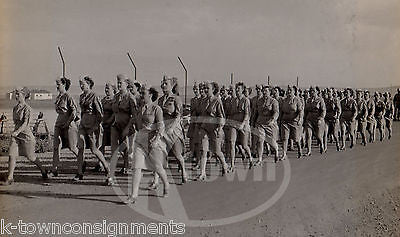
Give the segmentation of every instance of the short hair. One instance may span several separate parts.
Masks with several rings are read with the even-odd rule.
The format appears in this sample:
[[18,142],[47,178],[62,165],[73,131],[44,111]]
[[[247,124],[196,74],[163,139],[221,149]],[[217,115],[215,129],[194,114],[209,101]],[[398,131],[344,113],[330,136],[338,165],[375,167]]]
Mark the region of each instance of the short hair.
[[117,94],[117,89],[115,85],[109,82],[107,82],[105,86],[105,87],[109,86],[115,95],[116,92]]
[[243,82],[237,82],[235,85],[235,87],[241,86],[243,89],[246,89],[246,87]]
[[64,85],[66,91],[68,91],[70,87],[71,83],[71,80],[65,77],[61,77],[61,78],[56,81],[58,81],[62,84]]
[[30,98],[31,92],[30,94],[30,90],[26,87],[21,87],[23,88],[18,88],[14,91],[24,95],[25,100],[26,99]]
[[150,96],[151,94],[151,99],[153,102],[157,100],[158,98],[158,94],[159,94],[157,90],[153,87],[151,87],[148,89]]
[[94,85],[94,82],[92,78],[88,76],[85,76],[83,79],[89,86],[90,89],[92,89]]
[[217,82],[211,82],[210,85],[212,85],[213,89],[213,95],[215,95],[219,93],[219,86]]

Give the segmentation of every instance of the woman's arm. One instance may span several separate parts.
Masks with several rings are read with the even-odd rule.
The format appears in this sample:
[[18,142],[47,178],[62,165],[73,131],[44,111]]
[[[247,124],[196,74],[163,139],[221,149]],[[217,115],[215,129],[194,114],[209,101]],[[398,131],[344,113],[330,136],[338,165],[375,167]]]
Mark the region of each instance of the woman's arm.
[[23,112],[23,116],[22,119],[23,123],[22,124],[17,130],[16,128],[12,134],[12,136],[16,137],[17,136],[23,131],[26,129],[29,129],[29,120],[31,112],[30,109],[26,108],[25,108]]

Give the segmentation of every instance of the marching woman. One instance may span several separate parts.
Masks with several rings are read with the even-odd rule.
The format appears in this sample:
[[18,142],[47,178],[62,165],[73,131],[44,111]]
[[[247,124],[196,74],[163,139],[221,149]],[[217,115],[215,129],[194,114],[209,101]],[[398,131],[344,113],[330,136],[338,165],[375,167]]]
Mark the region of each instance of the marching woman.
[[197,84],[198,83],[194,83],[193,88],[194,97],[190,100],[190,113],[191,117],[190,118],[190,122],[187,134],[187,136],[190,140],[190,158],[192,158],[196,157],[196,150],[197,152],[196,146],[198,145],[197,132],[198,130],[196,121],[198,105],[200,97],[199,96],[199,88]]
[[[100,148],[100,150],[105,156],[105,147],[107,146],[111,146],[111,127],[114,121],[115,115],[114,117],[113,107],[112,109],[114,102],[114,96],[116,92],[116,86],[110,83],[106,83],[105,88],[105,97],[103,97],[101,101],[104,113],[102,121],[103,133],[103,137],[102,144]],[[96,167],[95,166],[95,171],[104,170],[104,167],[101,166],[101,162],[100,161]]]
[[182,102],[179,96],[178,89],[178,85],[177,78],[172,78],[164,77],[161,86],[164,95],[158,99],[158,105],[162,108],[165,130],[164,138],[166,142],[168,149],[172,149],[172,151],[177,160],[178,160],[181,171],[182,179],[182,183],[187,182],[188,178],[185,167],[184,159],[182,155],[184,151],[184,133],[183,128],[181,124],[182,120],[183,109]]
[[361,90],[357,90],[356,95],[357,108],[358,112],[356,119],[357,127],[357,132],[360,132],[362,139],[362,143],[365,147],[367,143],[366,134],[366,130],[367,122],[368,110],[366,102],[363,97],[363,93]]
[[197,129],[195,134],[197,135],[195,141],[198,146],[196,148],[196,164],[193,168],[193,170],[197,170],[200,169],[200,162],[202,153],[201,148],[201,138],[199,135],[199,133],[201,129],[201,117],[205,110],[208,104],[208,97],[205,91],[205,83],[203,82],[199,84],[199,93],[200,95],[197,108],[195,112],[196,122],[196,129]]
[[74,100],[67,91],[69,90],[71,83],[70,79],[65,78],[61,78],[56,81],[57,90],[59,93],[56,99],[55,105],[55,109],[58,115],[55,123],[54,130],[53,155],[53,165],[52,169],[51,174],[56,177],[58,176],[58,170],[60,151],[63,148],[69,148],[77,158],[78,154],[77,142],[78,140],[78,130],[76,122],[78,118],[77,113],[77,106]]
[[[261,85],[257,85],[255,86],[256,94],[255,96],[251,98],[250,103],[250,127],[253,128],[255,127],[254,122],[255,122],[253,116],[254,118],[255,111],[257,107],[257,104],[261,101],[263,97],[262,91],[262,87]],[[253,155],[256,149],[257,141],[257,136],[251,136],[251,150],[253,151]]]
[[339,120],[341,113],[341,107],[339,99],[334,95],[334,92],[332,88],[331,88],[327,90],[327,97],[325,100],[326,107],[325,126],[325,134],[324,138],[325,148],[327,148],[328,138],[328,137],[333,136],[333,138],[335,142],[337,151],[341,150],[340,149],[339,140],[340,127]]
[[197,180],[205,181],[206,177],[206,171],[207,155],[208,151],[216,155],[223,167],[223,175],[227,172],[228,166],[225,160],[224,154],[222,152],[221,148],[223,132],[223,127],[225,123],[225,114],[223,108],[222,102],[217,96],[219,89],[217,82],[210,83],[206,82],[204,85],[204,89],[207,96],[205,109],[201,112],[201,125],[199,135],[201,138],[201,157],[200,161],[201,173]]
[[111,146],[111,127],[114,121],[115,117],[113,110],[114,98],[115,92],[116,94],[116,86],[110,83],[106,83],[105,88],[105,96],[101,101],[104,113],[102,122],[103,130],[103,140],[102,145],[100,149],[104,155],[104,152],[105,146]]
[[113,185],[115,180],[114,179],[115,172],[117,165],[119,156],[119,152],[123,152],[123,156],[124,164],[121,173],[123,173],[127,171],[129,164],[128,153],[131,148],[129,138],[135,133],[134,122],[138,107],[138,101],[131,93],[128,89],[128,84],[130,84],[130,80],[125,76],[120,73],[117,77],[117,88],[119,91],[114,98],[114,102],[112,108],[114,115],[114,122],[111,128],[111,149],[110,172],[107,181],[109,185]]
[[346,131],[349,133],[350,137],[350,148],[354,147],[356,137],[354,133],[356,129],[356,124],[355,122],[358,111],[357,110],[357,104],[355,100],[351,97],[352,89],[348,88],[343,92],[344,97],[345,98],[341,100],[341,104],[342,112],[340,117],[341,135],[341,142],[342,144],[340,150],[345,150],[346,132]]
[[386,127],[388,130],[388,139],[391,139],[392,133],[392,127],[394,115],[394,105],[392,99],[391,101],[391,96],[389,92],[386,92],[383,94],[384,98],[384,102],[386,106],[385,109],[385,117]]
[[163,113],[162,109],[154,101],[157,99],[158,95],[157,91],[153,88],[149,88],[144,85],[140,88],[141,106],[138,110],[137,116],[135,120],[135,126],[138,130],[135,136],[135,141],[133,151],[133,171],[132,190],[128,197],[127,203],[135,203],[138,197],[139,187],[142,177],[142,170],[148,170],[155,171],[161,179],[164,185],[164,191],[163,196],[168,197],[169,184],[166,171],[163,167],[163,162],[165,161],[167,154],[166,145],[162,138],[164,134]]
[[282,100],[280,110],[282,139],[283,147],[283,154],[281,159],[283,160],[287,158],[288,141],[291,139],[296,143],[298,150],[298,158],[301,158],[302,153],[301,148],[300,141],[302,130],[302,121],[303,115],[302,104],[299,98],[295,96],[294,87],[288,86],[287,92],[287,96]]
[[258,160],[255,165],[262,165],[263,156],[264,148],[264,142],[266,142],[271,146],[274,151],[274,156],[275,164],[278,160],[278,146],[277,142],[279,130],[277,120],[279,116],[279,102],[275,99],[270,96],[269,87],[265,86],[263,89],[264,98],[257,106],[254,117],[255,120],[256,132],[258,148],[257,150],[258,154]]
[[306,101],[305,108],[305,125],[306,133],[307,147],[307,151],[306,156],[311,156],[312,135],[314,134],[317,139],[321,155],[325,150],[325,145],[323,141],[324,137],[325,128],[325,124],[324,120],[326,113],[326,106],[324,100],[317,94],[317,90],[313,87],[309,88],[310,98]]
[[13,179],[17,156],[24,156],[38,167],[42,174],[42,178],[47,179],[47,172],[43,166],[42,162],[35,156],[35,138],[30,127],[31,114],[32,110],[25,100],[30,97],[30,93],[28,89],[24,87],[25,88],[19,88],[15,90],[15,97],[18,103],[13,109],[13,121],[15,126],[13,131],[11,135],[11,143],[9,149],[9,159],[8,176],[6,180],[2,185],[10,185],[13,183],[14,179]]
[[370,97],[370,92],[365,90],[364,95],[367,106],[367,124],[366,128],[369,134],[369,142],[371,143],[375,141],[375,131],[376,123],[374,115],[375,113],[375,103],[373,99],[373,98]]
[[380,134],[380,141],[384,141],[383,140],[385,136],[385,120],[384,116],[386,112],[386,107],[385,103],[381,100],[381,96],[379,92],[375,92],[374,96],[375,104],[375,112],[376,128],[379,130]]
[[99,160],[101,162],[107,173],[109,173],[109,165],[106,161],[101,151],[98,149],[97,145],[98,135],[101,130],[101,123],[103,115],[103,109],[99,98],[92,90],[94,82],[90,77],[86,76],[81,80],[79,81],[82,92],[79,102],[81,110],[81,120],[78,133],[78,169],[77,174],[74,179],[74,181],[83,180],[83,175],[84,153],[86,142],[88,142],[87,146],[88,145],[91,151]]
[[233,125],[230,130],[230,143],[228,149],[230,149],[230,160],[231,164],[228,172],[233,172],[235,168],[235,156],[236,158],[235,149],[235,145],[238,144],[243,153],[248,155],[250,163],[250,168],[253,164],[253,161],[249,145],[250,123],[250,100],[245,95],[245,91],[248,91],[245,86],[241,81],[235,84],[235,89],[237,101],[236,107],[233,114]]
[[[229,85],[227,89],[227,93],[228,95],[226,99],[222,101],[223,107],[225,114],[226,119],[225,122],[223,129],[225,137],[224,136],[224,141],[225,153],[230,157],[232,157],[231,151],[232,141],[232,133],[234,117],[235,114],[237,109],[238,101],[235,90],[233,85]],[[235,148],[235,142],[233,141],[234,150]],[[234,139],[236,142],[236,137]],[[235,150],[232,151],[235,152]]]

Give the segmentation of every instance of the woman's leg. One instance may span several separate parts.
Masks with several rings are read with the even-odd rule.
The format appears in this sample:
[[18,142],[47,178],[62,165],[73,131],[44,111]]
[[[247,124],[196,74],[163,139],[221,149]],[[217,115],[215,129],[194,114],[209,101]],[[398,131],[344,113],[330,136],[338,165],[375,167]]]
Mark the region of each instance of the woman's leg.
[[7,180],[13,180],[14,171],[16,166],[16,156],[9,156],[9,160],[8,164],[9,164],[8,172],[8,176]]
[[278,143],[277,143],[276,139],[267,137],[266,140],[269,145],[270,143],[270,145],[274,151],[274,161],[276,162],[278,161],[279,153]]
[[18,145],[14,138],[12,138],[11,144],[9,148],[9,159],[8,166],[9,164],[8,171],[8,176],[7,180],[9,181],[13,180],[14,171],[16,166],[16,161],[18,153]]
[[200,165],[201,173],[199,177],[200,180],[202,180],[206,178],[206,169],[207,157],[207,153],[208,151],[203,150],[202,152],[201,150],[201,154]]
[[[53,173],[56,173],[58,169],[59,163],[59,158],[61,147],[61,143],[60,130],[62,130],[58,127],[54,127],[54,131],[53,148],[53,160],[52,169]],[[76,153],[75,155],[77,155]]]
[[309,126],[308,126],[304,129],[306,129],[306,136],[307,150],[307,154],[305,155],[309,156],[311,155],[311,151],[312,139],[312,128]]
[[258,133],[258,139],[257,144],[258,144],[257,148],[258,158],[258,164],[262,164],[264,149],[265,135],[260,133],[259,135]]
[[85,139],[83,134],[79,134],[78,141],[78,148],[77,165],[77,177],[78,175],[79,179],[82,179],[83,175],[83,167],[84,157],[85,143]]
[[132,192],[129,196],[129,198],[137,198],[138,196],[139,188],[142,177],[142,170],[139,168],[135,168],[133,171],[132,188]]
[[283,151],[282,158],[282,159],[286,159],[287,155],[288,146],[290,130],[289,125],[287,124],[282,123],[281,126],[282,144]]
[[110,174],[110,169],[109,164],[105,159],[102,153],[96,146],[96,144],[91,144],[91,150],[92,152],[98,159],[103,165],[103,166],[105,169],[108,175],[109,172]]
[[183,183],[187,182],[187,178],[188,179],[185,167],[185,163],[184,159],[182,155],[183,151],[183,145],[184,147],[183,141],[182,143],[180,139],[176,139],[178,140],[173,144],[172,149],[174,155],[178,161],[182,174],[182,183]]

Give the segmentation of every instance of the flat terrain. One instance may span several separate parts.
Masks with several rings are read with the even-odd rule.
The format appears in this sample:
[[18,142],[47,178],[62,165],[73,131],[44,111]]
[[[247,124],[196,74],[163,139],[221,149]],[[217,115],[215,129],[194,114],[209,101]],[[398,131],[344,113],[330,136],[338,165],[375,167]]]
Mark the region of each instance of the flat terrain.
[[[204,221],[235,216],[258,207],[270,199],[278,191],[289,172],[290,180],[281,197],[269,208],[247,219],[227,225],[202,227],[186,227],[186,236],[400,236],[400,123],[395,122],[393,139],[374,143],[364,147],[358,144],[352,149],[337,153],[331,144],[326,154],[320,155],[315,147],[313,156],[297,160],[294,153],[290,153],[289,160],[284,167],[282,161],[275,166],[272,162],[272,157],[267,157],[263,167],[257,167],[247,172],[240,158],[237,159],[238,166],[235,174],[229,174],[225,177],[219,177],[219,165],[215,166],[215,158],[209,166],[210,178],[208,182],[193,181],[181,186],[176,163],[171,162],[169,176],[172,186],[170,197],[161,200],[158,196],[162,194],[162,188],[157,191],[148,191],[146,187],[150,180],[150,175],[146,173],[141,185],[140,195],[137,207],[143,208],[171,219],[200,220]],[[124,195],[118,195],[112,187],[103,186],[104,174],[89,172],[84,181],[79,183],[71,183],[77,165],[66,150],[63,161],[63,172],[59,177],[42,181],[39,172],[25,158],[18,161],[14,186],[0,186],[0,216],[10,222],[16,223],[20,219],[26,222],[100,222],[104,219],[110,222],[160,222],[123,204]],[[120,191],[126,192],[129,176],[118,176]],[[0,157],[1,172],[6,175],[7,157]],[[51,154],[42,154],[41,157],[50,168]],[[95,162],[94,158],[88,158],[89,165],[94,166]],[[192,172],[192,177],[198,173]]]

